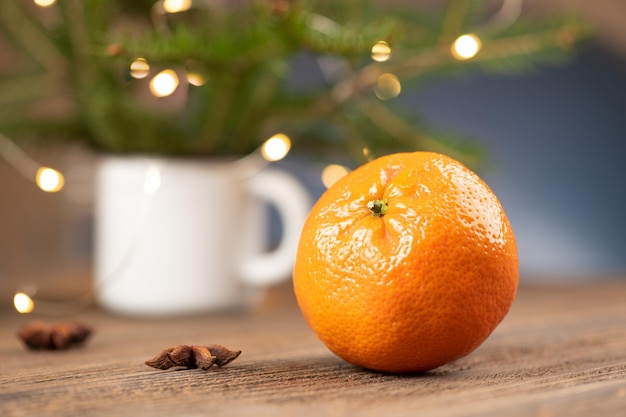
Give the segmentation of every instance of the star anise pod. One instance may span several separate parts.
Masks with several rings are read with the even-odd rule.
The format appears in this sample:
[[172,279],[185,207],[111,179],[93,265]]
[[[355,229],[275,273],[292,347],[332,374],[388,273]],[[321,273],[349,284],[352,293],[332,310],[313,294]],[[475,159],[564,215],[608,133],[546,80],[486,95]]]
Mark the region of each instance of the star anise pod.
[[81,344],[89,337],[92,332],[92,328],[82,323],[75,321],[56,323],[47,323],[39,321],[34,321],[20,329],[17,334],[20,339],[24,342],[26,346],[32,349],[50,350],[65,349]]
[[145,361],[146,365],[159,369],[168,369],[172,367],[184,367],[189,369],[198,368],[203,370],[207,370],[215,364],[221,367],[231,362],[239,356],[242,351],[235,351],[228,349],[223,346],[214,344],[208,345],[180,345],[166,349],[150,360]]

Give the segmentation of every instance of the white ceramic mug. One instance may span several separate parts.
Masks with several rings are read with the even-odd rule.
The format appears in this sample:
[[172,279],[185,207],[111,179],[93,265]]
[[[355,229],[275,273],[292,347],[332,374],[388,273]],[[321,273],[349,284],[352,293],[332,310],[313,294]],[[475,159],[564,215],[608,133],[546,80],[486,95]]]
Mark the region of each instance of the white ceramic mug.
[[[300,231],[311,205],[309,195],[299,182],[286,172],[272,168],[254,171],[254,166],[247,166],[243,161],[221,161],[143,157],[108,156],[102,159],[97,170],[96,187],[95,250],[94,264],[96,299],[106,309],[123,314],[159,316],[225,310],[249,306],[259,289],[290,277]],[[277,248],[270,252],[263,252],[267,231],[264,204],[269,202],[276,208],[282,223],[282,236]]]

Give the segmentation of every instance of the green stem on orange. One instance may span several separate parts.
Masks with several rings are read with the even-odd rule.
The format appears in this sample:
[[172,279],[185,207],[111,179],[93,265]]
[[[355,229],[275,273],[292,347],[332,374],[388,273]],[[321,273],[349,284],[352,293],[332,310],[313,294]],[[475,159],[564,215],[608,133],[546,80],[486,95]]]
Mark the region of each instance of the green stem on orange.
[[372,213],[374,215],[378,217],[382,217],[386,213],[387,209],[387,201],[383,199],[379,200],[373,200],[368,202],[367,207]]

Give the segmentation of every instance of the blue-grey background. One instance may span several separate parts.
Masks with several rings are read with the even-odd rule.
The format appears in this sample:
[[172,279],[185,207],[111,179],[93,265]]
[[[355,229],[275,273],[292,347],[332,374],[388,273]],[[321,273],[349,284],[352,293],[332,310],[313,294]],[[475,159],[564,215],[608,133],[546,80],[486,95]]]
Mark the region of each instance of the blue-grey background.
[[491,153],[492,165],[485,167],[481,174],[499,197],[512,222],[518,240],[521,270],[527,274],[560,275],[576,278],[590,274],[611,274],[626,270],[626,161],[626,65],[599,48],[590,45],[580,50],[574,60],[564,66],[543,68],[520,78],[475,74],[454,80],[435,82],[407,98],[407,102],[416,107],[436,126],[476,137]]
[[[626,162],[626,63],[592,42],[583,47],[565,65],[540,67],[522,75],[510,76],[476,72],[452,78],[435,79],[419,89],[404,91],[399,98],[403,106],[415,110],[437,129],[471,137],[483,146],[489,155],[487,164],[479,169],[479,173],[498,195],[511,221],[518,241],[521,273],[527,278],[576,280],[619,275],[626,271],[626,186]],[[291,162],[309,184],[315,197],[322,192],[316,171],[310,175],[302,172],[302,165]]]

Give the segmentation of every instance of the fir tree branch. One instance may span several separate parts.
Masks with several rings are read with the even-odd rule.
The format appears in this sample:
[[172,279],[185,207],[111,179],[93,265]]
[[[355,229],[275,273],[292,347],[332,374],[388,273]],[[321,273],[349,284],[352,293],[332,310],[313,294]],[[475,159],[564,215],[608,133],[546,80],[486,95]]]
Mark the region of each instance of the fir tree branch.
[[2,0],[0,3],[0,22],[5,29],[23,46],[25,50],[49,75],[53,79],[57,79],[63,76],[67,67],[67,61],[62,53],[44,32],[41,27],[12,0]]
[[87,27],[87,23],[85,19],[83,0],[64,0],[59,3],[63,8],[67,23],[66,27],[69,35],[69,40],[72,46],[71,62],[73,70],[72,76],[76,78],[79,84],[78,93],[88,93],[97,78],[97,70],[93,60],[94,56],[91,45],[91,35]]
[[409,125],[405,120],[396,113],[390,110],[380,102],[373,99],[365,99],[356,102],[357,107],[376,125],[382,130],[387,132],[393,138],[404,145],[407,149],[419,148],[447,154],[468,164],[472,165],[477,162],[473,160],[468,160],[467,155],[461,154],[458,150],[448,146],[444,143],[440,142],[421,131],[417,131],[414,126]]
[[417,78],[435,70],[445,67],[454,68],[458,70],[472,66],[493,62],[501,63],[519,56],[525,58],[524,62],[530,64],[531,59],[542,60],[547,60],[540,54],[549,48],[555,48],[549,58],[553,60],[560,54],[567,54],[568,48],[588,35],[589,31],[586,26],[574,23],[566,23],[562,26],[539,32],[504,38],[486,40],[484,47],[477,56],[468,61],[461,62],[454,58],[450,51],[450,43],[427,49],[420,50],[417,54],[410,56],[402,56],[387,63],[372,62],[341,80],[334,86],[333,95],[336,100],[345,101],[357,96],[370,89],[376,82],[379,76],[385,73],[392,73],[402,80]]
[[256,126],[263,125],[262,120],[267,119],[269,115],[267,110],[273,108],[272,104],[274,98],[278,93],[280,78],[270,71],[270,72],[263,71],[255,80],[249,94],[247,100],[242,100],[242,106],[236,110],[240,116],[238,121],[235,125],[233,130],[232,137],[245,143],[245,148],[253,149],[258,141],[258,136],[264,133],[251,131],[250,126]]
[[474,62],[503,59],[518,56],[526,56],[531,57],[535,54],[550,48],[566,53],[571,50],[572,46],[586,36],[585,29],[574,25],[570,25],[552,30],[493,40],[487,43],[477,56],[475,57]]
[[447,45],[463,32],[462,31],[468,11],[470,2],[466,0],[451,0],[446,4],[442,25],[437,44],[440,45]]
[[372,145],[365,137],[348,119],[335,116],[333,119],[335,124],[342,132],[342,137],[351,138],[347,142],[347,149],[351,156],[359,165],[378,156],[382,156],[375,153],[376,151],[372,149]]
[[[32,120],[12,117],[28,104],[64,89],[74,101],[66,120],[73,121],[66,133],[77,135],[97,149],[120,152],[146,152],[166,154],[246,153],[257,147],[269,134],[287,130],[314,140],[310,144],[347,150],[357,159],[363,150],[428,149],[474,158],[475,152],[462,143],[426,132],[423,125],[377,101],[371,94],[378,77],[385,72],[394,73],[403,82],[475,68],[502,70],[511,73],[526,66],[550,62],[568,55],[573,44],[588,33],[576,21],[560,20],[529,24],[519,20],[508,27],[477,23],[482,3],[452,0],[446,13],[430,15],[393,10],[368,0],[341,2],[266,2],[224,3],[196,9],[189,15],[166,16],[163,30],[122,30],[121,23],[149,22],[150,0],[141,4],[109,0],[59,0],[62,22],[49,34],[12,0],[0,0],[0,24],[23,48],[24,55],[42,66],[46,75],[33,78],[32,85],[9,85],[6,78],[0,89],[0,126],[15,130],[33,128]],[[166,66],[182,70],[190,59],[203,66],[209,81],[201,87],[189,87],[186,105],[162,109],[152,102],[171,100],[139,97],[134,89],[147,83],[125,79],[129,64],[139,56],[147,58],[153,71]],[[331,77],[309,91],[291,91],[284,68],[291,66],[293,55],[304,51],[317,57],[331,56],[344,61],[348,70],[338,78]],[[460,62],[452,57],[449,46],[456,36],[469,29],[483,38],[483,50],[471,60]],[[380,40],[388,40],[393,47],[392,59],[384,63],[370,61],[371,46]],[[54,123],[43,123],[39,126],[54,131]]]
[[306,10],[295,10],[284,19],[283,24],[294,42],[317,53],[334,54],[345,56],[352,56],[368,54],[375,42],[388,38],[397,24],[393,19],[383,16],[375,27],[364,30],[364,28],[353,29],[345,26],[325,16]]
[[5,80],[0,81],[0,106],[5,105],[10,105],[15,106],[28,103],[52,96],[60,91],[60,85],[58,81],[47,74],[36,74],[32,75],[26,75]]
[[226,125],[228,117],[231,112],[238,112],[236,99],[236,91],[241,80],[237,77],[226,75],[218,81],[219,85],[211,103],[205,114],[205,120],[200,129],[200,139],[202,144],[201,148],[207,152],[213,152],[217,150],[220,145],[225,146],[229,138],[225,134],[227,126]]

